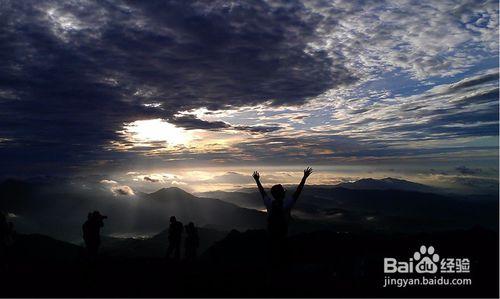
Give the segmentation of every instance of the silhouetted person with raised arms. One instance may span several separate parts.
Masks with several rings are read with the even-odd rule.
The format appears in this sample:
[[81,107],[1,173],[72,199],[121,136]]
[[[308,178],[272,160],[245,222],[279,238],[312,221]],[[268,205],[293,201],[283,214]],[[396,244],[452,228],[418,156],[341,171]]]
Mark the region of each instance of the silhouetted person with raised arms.
[[185,226],[186,235],[187,235],[185,239],[185,257],[187,261],[192,261],[196,259],[197,249],[199,246],[199,238],[197,229],[193,222],[190,222],[189,224]]
[[252,174],[256,182],[268,214],[268,222],[267,229],[271,248],[271,263],[274,265],[278,265],[284,263],[284,257],[286,254],[286,239],[288,232],[289,223],[291,216],[290,212],[300,195],[307,179],[314,169],[307,167],[304,171],[303,177],[295,192],[290,197],[286,197],[286,191],[280,183],[271,187],[272,201],[265,191],[260,181],[260,174],[256,171]]
[[175,216],[171,216],[170,218],[169,235],[168,234],[169,245],[167,249],[166,258],[170,258],[170,257],[174,252],[174,259],[179,261],[180,257],[181,243],[183,229],[183,225],[181,222],[177,221]]
[[87,221],[83,224],[82,228],[83,232],[83,239],[84,239],[88,255],[90,259],[94,259],[97,257],[100,244],[101,240],[100,239],[100,231],[104,224],[103,220],[108,218],[105,216],[101,215],[99,211],[95,211],[88,214]]

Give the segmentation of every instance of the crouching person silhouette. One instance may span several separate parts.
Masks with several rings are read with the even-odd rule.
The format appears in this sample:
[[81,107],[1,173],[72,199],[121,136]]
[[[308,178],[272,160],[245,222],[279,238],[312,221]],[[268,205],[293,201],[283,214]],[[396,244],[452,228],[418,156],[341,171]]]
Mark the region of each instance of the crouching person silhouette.
[[169,245],[167,249],[166,258],[169,259],[173,252],[174,254],[174,259],[179,261],[180,257],[181,243],[183,229],[183,225],[181,222],[177,221],[175,216],[171,216],[170,219],[170,224],[168,232],[168,235]]
[[267,195],[260,181],[260,174],[256,171],[252,174],[255,180],[267,211],[268,219],[267,231],[269,236],[271,265],[275,266],[282,266],[286,261],[287,251],[286,244],[289,222],[291,217],[290,212],[300,195],[307,179],[314,169],[308,167],[304,170],[304,174],[301,181],[296,190],[290,197],[286,197],[286,191],[280,183],[271,187],[271,193],[273,200]]
[[83,238],[86,246],[87,252],[89,259],[93,260],[98,256],[98,252],[101,241],[100,238],[100,231],[104,224],[103,220],[108,218],[105,216],[101,215],[99,211],[95,211],[88,214],[87,221],[83,224],[82,228],[83,232]]

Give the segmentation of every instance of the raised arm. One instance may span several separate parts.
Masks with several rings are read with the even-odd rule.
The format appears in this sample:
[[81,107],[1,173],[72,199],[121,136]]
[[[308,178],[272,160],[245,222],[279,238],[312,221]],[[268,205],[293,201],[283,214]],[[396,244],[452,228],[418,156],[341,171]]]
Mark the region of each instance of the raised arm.
[[267,209],[269,209],[271,205],[271,201],[269,197],[267,195],[260,181],[260,174],[256,171],[255,170],[252,176],[254,179],[258,187],[258,188],[263,200],[263,202]]
[[301,181],[294,194],[293,195],[293,201],[295,202],[299,197],[301,193],[307,179],[313,171],[313,169],[309,167],[308,167],[304,170],[304,174]]
[[260,174],[256,171],[255,170],[252,176],[254,179],[258,187],[260,193],[262,197],[267,196],[267,195],[260,181]]

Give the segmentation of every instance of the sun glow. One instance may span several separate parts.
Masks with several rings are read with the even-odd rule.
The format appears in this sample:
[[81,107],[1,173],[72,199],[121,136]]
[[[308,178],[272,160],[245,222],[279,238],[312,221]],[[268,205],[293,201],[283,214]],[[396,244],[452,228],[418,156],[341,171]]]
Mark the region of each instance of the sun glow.
[[[129,151],[143,152],[146,156],[170,154],[172,159],[179,159],[177,155],[189,153],[194,154],[202,153],[205,154],[210,153],[221,154],[222,152],[229,153],[238,153],[231,147],[236,143],[240,142],[246,139],[249,135],[240,131],[230,129],[226,130],[214,131],[202,129],[194,129],[188,130],[174,125],[162,119],[157,119],[143,120],[139,120],[124,124],[123,130],[117,132],[122,136],[121,140],[114,140],[110,142],[110,150]],[[248,161],[248,157],[241,156],[240,158]]]
[[134,141],[146,143],[151,142],[166,142],[169,146],[186,145],[193,139],[191,133],[184,129],[180,128],[161,119],[152,119],[150,120],[140,120],[129,123],[125,127],[125,132],[129,134]]

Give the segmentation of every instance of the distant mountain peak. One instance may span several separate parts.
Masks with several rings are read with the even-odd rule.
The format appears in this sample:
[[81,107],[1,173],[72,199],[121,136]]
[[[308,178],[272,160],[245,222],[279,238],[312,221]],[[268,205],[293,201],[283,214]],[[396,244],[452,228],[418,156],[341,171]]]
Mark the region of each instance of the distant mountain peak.
[[180,188],[176,187],[166,187],[162,188],[154,192],[154,193],[159,192],[165,192],[180,191],[184,192],[188,193],[187,192]]
[[336,186],[348,189],[359,189],[386,190],[390,189],[399,190],[410,191],[427,192],[431,192],[436,191],[434,187],[429,186],[413,182],[407,180],[389,177],[379,179],[365,178],[352,182],[341,183]]
[[174,197],[191,198],[195,198],[195,196],[178,187],[169,187],[167,188],[162,188],[152,193],[149,193],[148,196],[154,198],[159,199],[165,197]]
[[387,178],[380,179],[381,181],[392,182],[406,182],[414,184],[417,184],[413,182],[407,180],[394,178],[390,177],[385,177]]

